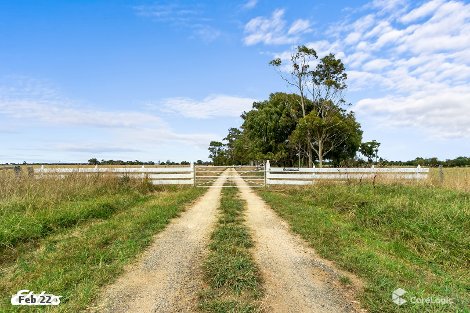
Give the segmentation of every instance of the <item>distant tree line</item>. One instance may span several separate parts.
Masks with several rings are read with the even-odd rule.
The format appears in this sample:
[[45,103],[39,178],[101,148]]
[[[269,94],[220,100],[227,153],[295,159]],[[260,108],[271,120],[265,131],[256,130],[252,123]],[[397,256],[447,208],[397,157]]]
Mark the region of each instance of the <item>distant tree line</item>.
[[150,161],[142,161],[136,160],[132,161],[114,160],[101,160],[101,161],[95,158],[92,158],[88,160],[88,164],[91,165],[188,165],[191,163],[187,161],[175,162],[169,160],[165,161],[156,161],[158,162]]
[[437,157],[427,158],[417,157],[416,159],[408,161],[391,161],[380,159],[379,163],[386,166],[419,166],[417,165],[428,167],[437,167],[441,165],[445,167],[470,167],[470,157],[461,156],[454,159],[439,160]]
[[[376,157],[375,152],[371,159],[367,159],[367,156],[363,154],[361,150],[360,150],[365,159],[357,157],[351,160],[346,166],[370,166],[374,164],[378,166],[414,166],[437,167],[441,165],[445,167],[470,167],[470,157],[461,156],[454,159],[439,160],[437,157],[427,158],[418,157],[413,160],[405,161],[392,161],[381,158],[379,158],[375,161],[371,160]],[[164,162],[157,161],[157,162],[150,161],[146,162],[136,161],[116,161],[110,160],[104,162],[100,161],[96,164],[95,159],[90,159],[88,163],[29,163],[25,162],[19,163],[2,163],[5,165],[83,165],[87,164],[92,165],[166,165],[188,165],[191,163],[186,161],[176,162],[168,160]],[[214,162],[198,160],[194,163],[197,165],[214,165]],[[330,166],[336,166],[331,160],[324,163]],[[225,143],[220,151],[226,152],[226,145]],[[224,165],[241,164],[249,164],[240,162],[241,163],[227,163]],[[365,144],[372,143],[374,147],[374,141]]]

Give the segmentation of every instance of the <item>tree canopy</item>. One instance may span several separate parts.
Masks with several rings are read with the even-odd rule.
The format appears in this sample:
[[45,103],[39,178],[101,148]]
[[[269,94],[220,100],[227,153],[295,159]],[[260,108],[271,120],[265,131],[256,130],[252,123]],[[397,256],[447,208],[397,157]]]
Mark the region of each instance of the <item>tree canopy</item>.
[[352,111],[348,110],[348,105],[343,96],[343,91],[347,89],[347,74],[343,62],[331,53],[320,59],[314,49],[304,46],[298,46],[287,61],[275,59],[268,63],[277,69],[282,79],[295,89],[297,93],[291,94],[279,92],[271,94],[268,100],[253,103],[252,109],[242,114],[243,124],[238,128],[230,128],[223,142],[210,142],[210,158],[217,164],[245,164],[251,161],[259,161],[268,159],[275,163],[287,165],[301,164],[312,166],[316,160],[321,167],[326,158],[339,165],[349,159],[354,158],[361,145],[362,137],[362,130]]

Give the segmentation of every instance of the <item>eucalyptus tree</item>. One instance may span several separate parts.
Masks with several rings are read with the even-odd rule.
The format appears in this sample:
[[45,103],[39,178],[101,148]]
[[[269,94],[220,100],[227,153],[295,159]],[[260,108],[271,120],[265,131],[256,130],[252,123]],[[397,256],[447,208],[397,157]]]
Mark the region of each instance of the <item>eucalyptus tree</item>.
[[[298,46],[296,51],[292,54],[287,68],[283,67],[284,62],[278,58],[273,60],[269,63],[278,68],[282,78],[299,91],[300,103],[302,110],[302,117],[299,121],[296,131],[291,135],[291,140],[301,146],[305,145],[310,167],[313,162],[312,151],[316,154],[320,166],[322,166],[324,157],[346,142],[346,137],[340,133],[349,125],[354,125],[360,132],[360,125],[356,122],[354,115],[346,112],[347,104],[343,97],[343,92],[347,87],[347,76],[343,62],[331,53],[318,60],[316,50],[303,46]],[[284,75],[286,69],[290,76]],[[308,107],[308,103],[313,104]]]
[[226,162],[226,153],[225,146],[222,142],[216,141],[211,141],[208,149],[210,153],[209,158],[211,158],[215,166],[216,165],[224,165]]
[[354,156],[360,144],[362,137],[362,132],[360,128],[360,124],[355,119],[354,113],[335,109],[324,105],[323,109],[329,111],[326,115],[322,117],[315,111],[311,111],[306,117],[301,119],[290,137],[293,143],[302,143],[310,135],[310,141],[308,143],[318,157],[319,166],[322,167],[325,157],[329,156],[339,162],[340,159],[349,158]]
[[298,120],[302,117],[302,113],[296,103],[300,100],[298,95],[281,93],[275,93],[270,95],[268,100],[260,102],[254,102],[252,110],[242,113],[243,123],[241,127],[246,140],[250,142],[251,155],[256,160],[269,159],[277,162],[290,163],[290,160],[292,147],[289,141],[289,137],[295,128]]
[[375,157],[376,161],[378,157],[378,150],[380,146],[380,143],[375,140],[370,141],[362,143],[360,146],[359,150],[362,155],[366,157],[369,163],[373,163],[372,162]]
[[[290,56],[290,62],[287,66],[287,68],[283,67],[282,68],[283,62],[280,58],[273,59],[269,64],[278,68],[281,78],[299,91],[299,97],[298,102],[301,108],[303,118],[305,118],[308,113],[309,109],[307,106],[307,94],[308,86],[311,80],[312,73],[311,66],[318,58],[317,54],[315,50],[304,45],[297,47],[297,50]],[[305,150],[309,161],[309,167],[313,164],[312,150],[307,143]],[[310,141],[310,137],[307,133],[307,142]],[[287,70],[288,75],[284,75],[284,70]]]

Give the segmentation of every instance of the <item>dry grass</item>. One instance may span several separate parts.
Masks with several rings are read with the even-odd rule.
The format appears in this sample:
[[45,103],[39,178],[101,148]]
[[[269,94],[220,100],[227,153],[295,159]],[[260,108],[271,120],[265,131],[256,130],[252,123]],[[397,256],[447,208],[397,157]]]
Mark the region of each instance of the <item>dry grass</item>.
[[443,168],[443,181],[441,182],[440,176],[438,168],[430,168],[429,183],[435,186],[440,186],[444,188],[449,189],[460,190],[470,192],[470,167],[459,167],[454,168]]
[[69,201],[87,196],[102,194],[105,190],[107,194],[119,191],[125,184],[127,188],[132,188],[144,192],[148,191],[153,186],[141,180],[132,180],[109,175],[91,175],[71,174],[62,179],[58,177],[45,177],[40,179],[24,175],[17,177],[13,171],[0,171],[0,204],[5,205],[7,201],[13,206],[18,202],[22,203],[22,206],[27,205],[40,206],[57,204],[63,201]]
[[187,204],[202,194],[203,189],[178,186],[155,186],[145,180],[124,178],[108,175],[87,175],[71,174],[62,179],[53,177],[39,179],[27,176],[16,177],[13,171],[0,171],[0,294],[4,295],[0,300],[0,312],[23,312],[26,308],[13,306],[9,303],[9,296],[24,288],[38,292],[44,291],[63,296],[60,306],[52,309],[58,312],[77,312],[86,308],[94,299],[102,286],[108,283],[121,273],[124,266],[133,260],[151,241],[154,234],[163,229],[168,222],[179,214]]
[[[439,168],[431,168],[427,179],[421,179],[417,180],[413,179],[395,179],[385,175],[377,175],[375,179],[365,179],[361,180],[353,179],[342,183],[353,183],[351,184],[362,183],[389,184],[400,184],[410,186],[420,186],[433,187],[470,192],[470,167],[456,167],[454,168],[443,168],[443,174],[441,179],[441,177]],[[317,181],[315,185],[326,185],[337,184],[337,181],[328,181],[324,180],[322,181]]]
[[[319,185],[260,189],[259,193],[277,213],[289,223],[293,231],[300,234],[307,241],[325,258],[335,261],[337,265],[360,276],[365,283],[365,289],[361,299],[370,312],[468,312],[469,305],[468,296],[470,277],[468,269],[470,265],[470,235],[470,193],[454,189],[429,186],[420,186],[411,184],[429,184],[429,182],[384,184],[358,183],[351,182],[343,184],[317,184]],[[453,299],[454,305],[427,304],[416,304],[409,300],[413,297],[423,298],[436,297]],[[400,287],[407,291],[406,298],[409,302],[401,308],[391,301],[391,292]]]
[[223,190],[218,223],[211,237],[211,242],[209,246],[210,252],[204,264],[204,270],[207,287],[200,291],[199,307],[202,312],[223,312],[242,313],[259,312],[258,301],[262,294],[261,281],[259,270],[253,260],[250,250],[253,246],[251,235],[244,222],[245,202],[238,197],[238,192],[236,188],[227,188]]
[[[55,164],[53,165],[44,165],[45,168],[94,168],[96,165],[84,164],[71,164],[67,165],[63,164]],[[141,168],[143,165],[112,165],[105,164],[101,165],[98,165],[98,168]],[[145,168],[161,168],[188,167],[191,165],[162,165],[156,164],[154,165],[144,165]],[[39,168],[43,165],[35,164],[33,165],[19,165],[23,170],[27,170],[28,167]],[[14,165],[0,165],[0,169],[14,167]]]

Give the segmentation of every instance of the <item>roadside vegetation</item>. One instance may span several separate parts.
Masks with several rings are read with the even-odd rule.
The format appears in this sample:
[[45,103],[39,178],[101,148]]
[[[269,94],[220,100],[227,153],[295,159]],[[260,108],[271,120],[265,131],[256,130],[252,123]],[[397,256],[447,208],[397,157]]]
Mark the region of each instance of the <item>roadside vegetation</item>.
[[[371,312],[468,312],[470,283],[470,233],[470,193],[435,187],[394,184],[322,184],[310,187],[270,188],[258,191],[264,200],[282,217],[290,223],[293,231],[299,234],[306,240],[324,257],[334,261],[341,267],[358,275],[366,284],[361,299],[362,304]],[[410,302],[411,297],[429,298],[429,297],[453,298],[454,305],[430,304],[414,304]],[[400,287],[408,291],[404,298],[409,301],[401,308],[391,301],[392,291]]]
[[211,237],[210,252],[204,265],[205,279],[207,286],[200,294],[200,310],[204,312],[259,312],[259,300],[262,294],[260,274],[249,251],[254,245],[250,234],[244,223],[244,217],[245,203],[238,196],[238,188],[224,188],[221,201],[220,214],[217,226]]
[[197,188],[165,187],[157,187],[145,181],[133,180],[122,178],[71,175],[63,179],[38,179],[1,175],[0,182],[0,292],[2,296],[0,303],[0,312],[15,312],[29,309],[10,305],[10,296],[23,288],[39,293],[43,291],[62,296],[60,306],[53,308],[59,312],[76,312],[89,306],[100,291],[100,288],[110,282],[121,273],[124,265],[132,261],[151,241],[153,235],[164,228],[169,221],[180,213],[188,203],[197,198],[204,190]]
[[442,175],[439,168],[430,168],[429,182],[434,186],[448,189],[459,190],[463,191],[470,192],[470,167],[457,167],[453,168],[442,168]]

